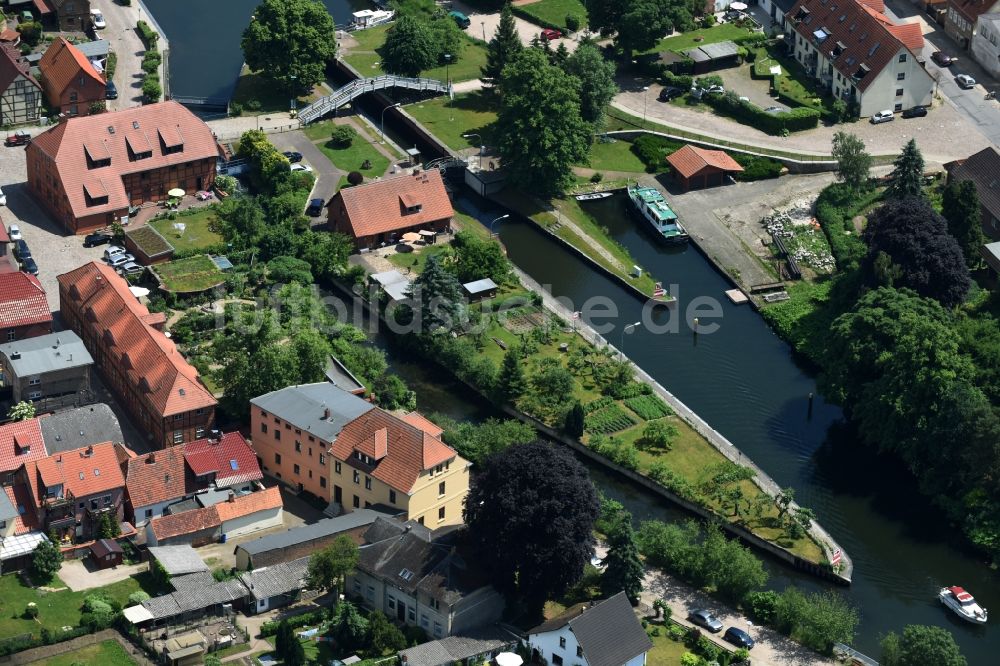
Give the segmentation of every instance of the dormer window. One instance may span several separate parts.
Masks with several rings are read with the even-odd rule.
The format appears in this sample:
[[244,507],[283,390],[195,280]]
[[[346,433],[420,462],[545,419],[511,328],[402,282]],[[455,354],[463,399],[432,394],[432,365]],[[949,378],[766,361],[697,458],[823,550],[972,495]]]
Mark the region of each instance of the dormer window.
[[355,455],[357,459],[367,465],[373,465],[375,461],[367,455],[359,451],[355,451]]
[[422,209],[422,201],[413,194],[411,193],[405,193],[400,195],[400,201],[404,214],[411,214],[420,212]]
[[866,64],[862,63],[854,74],[854,78],[859,79],[863,78],[870,72],[870,68]]
[[832,53],[833,57],[837,57],[845,51],[847,47],[841,41],[837,41],[834,46]]

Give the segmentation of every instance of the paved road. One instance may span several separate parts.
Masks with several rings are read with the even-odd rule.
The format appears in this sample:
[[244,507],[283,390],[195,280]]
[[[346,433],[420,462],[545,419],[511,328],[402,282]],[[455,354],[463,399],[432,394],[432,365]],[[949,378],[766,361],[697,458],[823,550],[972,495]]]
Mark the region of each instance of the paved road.
[[[488,41],[493,38],[499,25],[500,12],[482,13],[472,7],[457,1],[452,3],[454,9],[465,13],[471,20],[470,26],[464,30],[471,37],[478,40]],[[527,45],[540,36],[541,27],[516,16],[514,18],[516,29],[523,43]],[[558,48],[558,44],[563,44],[571,52],[575,50],[578,42],[571,38],[565,37],[551,42],[552,49]]]
[[[966,118],[978,132],[987,137],[993,144],[1000,144],[1000,103],[994,100],[984,100],[987,90],[1000,90],[1000,84],[976,63],[968,51],[963,51],[956,42],[945,34],[944,28],[908,2],[900,0],[886,1],[886,15],[902,22],[920,22],[925,40],[925,46],[922,56],[926,59],[928,72],[938,80],[940,93],[950,105]],[[941,68],[931,60],[932,53],[940,50],[960,59],[951,68]],[[961,89],[954,80],[955,75],[963,73],[971,75],[979,84],[968,91]]]
[[[335,167],[332,163],[302,131],[295,131],[283,133],[273,134],[269,137],[272,143],[281,151],[296,151],[303,154],[303,163],[307,164],[313,168],[316,179],[310,198],[321,198],[326,202],[336,193],[338,184],[344,172]],[[357,140],[363,140],[360,136]]]
[[[142,104],[141,85],[142,78],[141,61],[146,49],[136,32],[136,25],[142,12],[137,2],[129,6],[123,6],[111,0],[92,0],[91,6],[100,9],[106,20],[107,28],[98,31],[98,37],[109,41],[111,50],[117,54],[116,72],[113,78],[119,93],[118,99],[108,101],[108,109],[119,110]],[[162,35],[160,49],[164,48],[165,39]],[[161,81],[164,80],[161,65]]]

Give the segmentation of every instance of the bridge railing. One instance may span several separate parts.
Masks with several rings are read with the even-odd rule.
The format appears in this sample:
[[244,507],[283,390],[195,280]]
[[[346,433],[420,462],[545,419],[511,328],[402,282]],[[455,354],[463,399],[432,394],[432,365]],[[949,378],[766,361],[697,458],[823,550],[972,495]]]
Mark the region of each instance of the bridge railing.
[[298,117],[302,123],[306,124],[345,104],[366,93],[393,87],[401,87],[409,89],[422,91],[449,92],[449,84],[433,78],[421,77],[413,78],[390,75],[355,80],[338,89],[332,94],[316,101],[300,110]]

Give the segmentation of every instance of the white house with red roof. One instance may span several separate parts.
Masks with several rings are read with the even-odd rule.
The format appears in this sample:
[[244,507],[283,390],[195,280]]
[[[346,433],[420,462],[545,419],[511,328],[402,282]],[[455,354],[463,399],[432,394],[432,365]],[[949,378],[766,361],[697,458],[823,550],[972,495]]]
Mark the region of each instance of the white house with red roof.
[[878,11],[856,0],[799,0],[785,16],[786,33],[785,42],[794,56],[833,96],[858,106],[861,117],[867,117],[883,110],[901,111],[918,106],[928,106],[931,102],[935,83],[918,58],[924,44],[919,23],[896,24]]

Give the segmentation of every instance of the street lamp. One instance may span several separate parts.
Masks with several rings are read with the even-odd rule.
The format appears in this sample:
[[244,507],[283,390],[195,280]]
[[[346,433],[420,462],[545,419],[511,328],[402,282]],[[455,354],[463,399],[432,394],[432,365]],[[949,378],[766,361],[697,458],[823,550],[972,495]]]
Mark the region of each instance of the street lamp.
[[[461,135],[463,138],[470,139],[473,137],[478,137],[482,142],[482,136],[477,133],[469,133]],[[480,144],[479,159],[479,167],[482,171],[483,150],[484,151],[485,146]]]
[[450,62],[452,58],[452,54],[443,54],[446,61],[446,80],[448,99],[446,103],[449,109],[449,122],[453,121],[452,111],[452,107],[450,103],[451,99],[450,67]]
[[491,238],[495,236],[494,229],[494,225],[498,222],[505,219],[509,218],[509,214],[505,214],[491,221],[489,226],[490,232],[490,236]]
[[648,98],[647,91],[649,90],[649,86],[644,86],[643,89],[644,108],[643,115],[643,120],[645,126],[646,120],[647,104]]
[[633,331],[642,324],[638,321],[631,324],[624,326],[621,333],[620,340],[619,350],[620,360],[624,359],[623,349],[624,339],[625,334]]
[[481,21],[483,36],[483,41],[486,42],[487,40],[486,38],[485,21]]
[[387,110],[391,108],[398,108],[402,104],[397,102],[384,108],[381,113],[380,126],[380,132],[381,138],[380,143],[385,143],[384,126],[384,115]]

